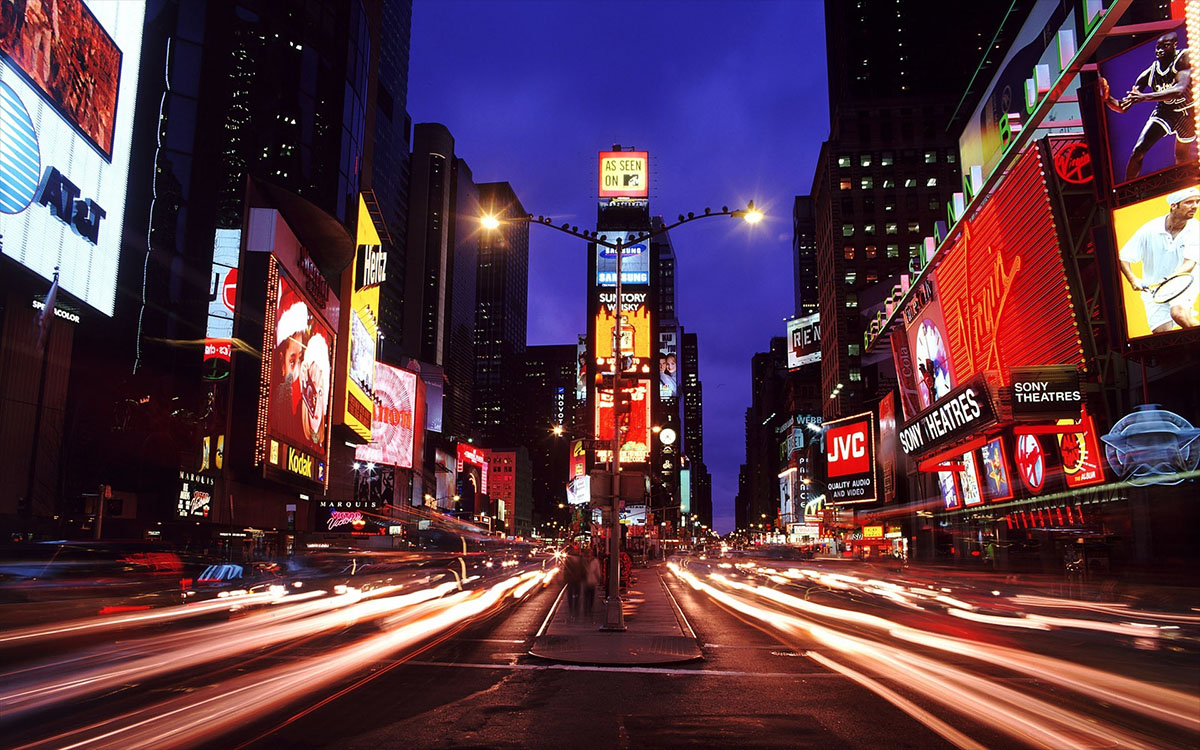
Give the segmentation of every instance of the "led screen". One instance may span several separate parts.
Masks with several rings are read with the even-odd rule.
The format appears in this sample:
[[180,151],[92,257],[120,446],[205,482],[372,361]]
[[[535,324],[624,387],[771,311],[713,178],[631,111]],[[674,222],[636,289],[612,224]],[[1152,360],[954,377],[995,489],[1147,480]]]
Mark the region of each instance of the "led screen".
[[287,276],[279,273],[270,366],[270,398],[268,410],[268,433],[272,440],[270,463],[311,480],[323,483],[330,422],[332,371],[335,338],[329,325],[317,316],[307,300]]
[[343,340],[349,340],[349,347],[339,358],[339,371],[346,376],[339,381],[345,385],[337,394],[337,408],[338,422],[345,425],[363,441],[372,439],[372,411],[373,383],[378,336],[378,325],[380,293],[378,283],[386,266],[386,254],[382,253],[380,239],[364,199],[360,195],[357,225],[357,248],[350,277],[344,279],[343,298],[349,296],[350,310],[342,312],[341,333]]
[[659,337],[658,365],[659,379],[659,396],[663,399],[676,397],[678,392],[678,383],[679,377],[677,336],[675,330],[660,332]]
[[[621,387],[630,404],[629,411],[619,415],[619,425],[622,431],[620,457],[621,463],[645,463],[649,458],[650,432],[650,380],[627,381],[623,379]],[[597,388],[596,395],[595,418],[597,445],[597,460],[602,461],[610,460],[613,437],[613,393],[611,388]]]
[[356,447],[356,460],[410,469],[413,465],[414,435],[414,415],[417,387],[417,375],[413,373],[377,361],[374,366],[375,404],[371,441],[368,445]]
[[[1196,217],[1200,196],[1200,190],[1185,190],[1162,194],[1113,211],[1113,224],[1118,252],[1119,282],[1127,335],[1130,339],[1171,333],[1185,327],[1196,327],[1200,307],[1197,303],[1200,280],[1197,268],[1200,251],[1200,224]],[[1183,287],[1175,297],[1166,298],[1175,292],[1167,289],[1176,283]],[[1181,278],[1165,283],[1167,279],[1177,276]]]
[[[621,275],[622,285],[649,285],[650,245],[649,239],[634,243],[635,232],[606,231],[601,233],[605,241],[614,244],[622,243],[621,262]],[[597,286],[615,286],[616,278],[616,249],[596,244],[597,260]]]
[[585,335],[579,335],[577,341],[577,345],[576,354],[577,358],[576,365],[576,400],[581,402],[585,400],[587,396],[587,375],[588,367],[587,340]]
[[1195,75],[1194,63],[1189,65],[1187,35],[1184,22],[1180,21],[1175,28],[1164,30],[1144,42],[1100,63],[1101,93],[1104,99],[1109,154],[1114,184],[1120,184],[1183,163],[1195,163],[1197,159],[1194,109],[1190,87],[1186,87],[1177,95],[1158,100],[1149,97],[1181,83],[1180,74]]
[[78,0],[50,2],[3,2],[0,34],[0,251],[49,280],[59,266],[61,288],[108,316],[113,312],[145,3],[128,0],[83,3]]
[[[650,313],[646,300],[646,292],[630,293],[623,292],[622,316],[620,349],[622,356],[648,359],[651,351],[651,336]],[[616,320],[615,306],[610,304],[613,293],[601,293],[601,305],[597,313],[596,324],[596,357],[609,362],[613,355],[613,339]]]

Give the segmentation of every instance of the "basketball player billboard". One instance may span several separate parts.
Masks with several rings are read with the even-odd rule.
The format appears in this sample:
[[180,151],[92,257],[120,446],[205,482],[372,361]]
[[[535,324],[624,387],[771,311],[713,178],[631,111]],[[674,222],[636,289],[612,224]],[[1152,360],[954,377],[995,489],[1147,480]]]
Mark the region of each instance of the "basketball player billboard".
[[1113,214],[1113,229],[1118,250],[1118,280],[1124,313],[1126,335],[1131,339],[1160,335],[1200,325],[1200,279],[1200,223],[1197,219],[1197,209],[1200,205],[1200,186],[1191,186],[1159,195],[1115,210]]
[[1104,102],[1109,154],[1114,184],[1121,184],[1184,163],[1197,161],[1196,123],[1192,87],[1196,55],[1189,53],[1185,24],[1181,19],[1176,27],[1163,32],[1099,64],[1101,97]]

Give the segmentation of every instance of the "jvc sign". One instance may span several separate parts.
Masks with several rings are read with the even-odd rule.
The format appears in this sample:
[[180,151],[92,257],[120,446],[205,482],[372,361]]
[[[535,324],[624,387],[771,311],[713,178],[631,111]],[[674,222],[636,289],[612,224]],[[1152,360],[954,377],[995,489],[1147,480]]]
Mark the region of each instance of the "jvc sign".
[[876,499],[876,488],[874,464],[874,414],[869,412],[826,423],[825,438],[826,470],[829,503],[840,504],[870,502]]

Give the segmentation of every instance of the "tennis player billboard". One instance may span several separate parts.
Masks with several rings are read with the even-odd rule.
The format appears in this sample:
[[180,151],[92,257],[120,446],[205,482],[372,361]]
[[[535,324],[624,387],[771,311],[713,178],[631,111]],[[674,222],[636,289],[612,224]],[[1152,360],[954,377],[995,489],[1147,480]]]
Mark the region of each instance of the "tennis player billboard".
[[1166,334],[1200,325],[1197,276],[1200,263],[1200,223],[1197,219],[1197,209],[1200,205],[1200,186],[1192,186],[1169,192],[1114,210],[1113,227],[1116,241],[1120,291],[1128,339],[1135,339]]

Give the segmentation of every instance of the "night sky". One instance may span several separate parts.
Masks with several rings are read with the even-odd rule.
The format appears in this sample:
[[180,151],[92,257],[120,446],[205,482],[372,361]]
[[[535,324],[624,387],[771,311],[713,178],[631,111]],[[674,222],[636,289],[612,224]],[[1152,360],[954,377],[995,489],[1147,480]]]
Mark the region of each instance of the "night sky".
[[[415,123],[440,122],[448,127],[476,182],[509,181],[528,212],[591,229],[595,225],[597,153],[615,144],[650,152],[651,211],[672,222],[678,214],[723,206],[743,207],[751,198],[768,216],[757,228],[726,217],[702,220],[671,232],[678,259],[677,315],[686,330],[698,333],[704,398],[705,460],[713,476],[714,524],[722,534],[733,529],[738,467],[744,460],[744,412],[751,400],[750,357],[783,332],[793,308],[791,207],[795,195],[809,193],[820,145],[829,133],[822,3],[817,0],[670,0],[626,2],[559,0],[415,0],[413,15],[408,107]],[[573,343],[586,329],[586,244],[550,229],[532,227],[531,235],[528,345]]]

